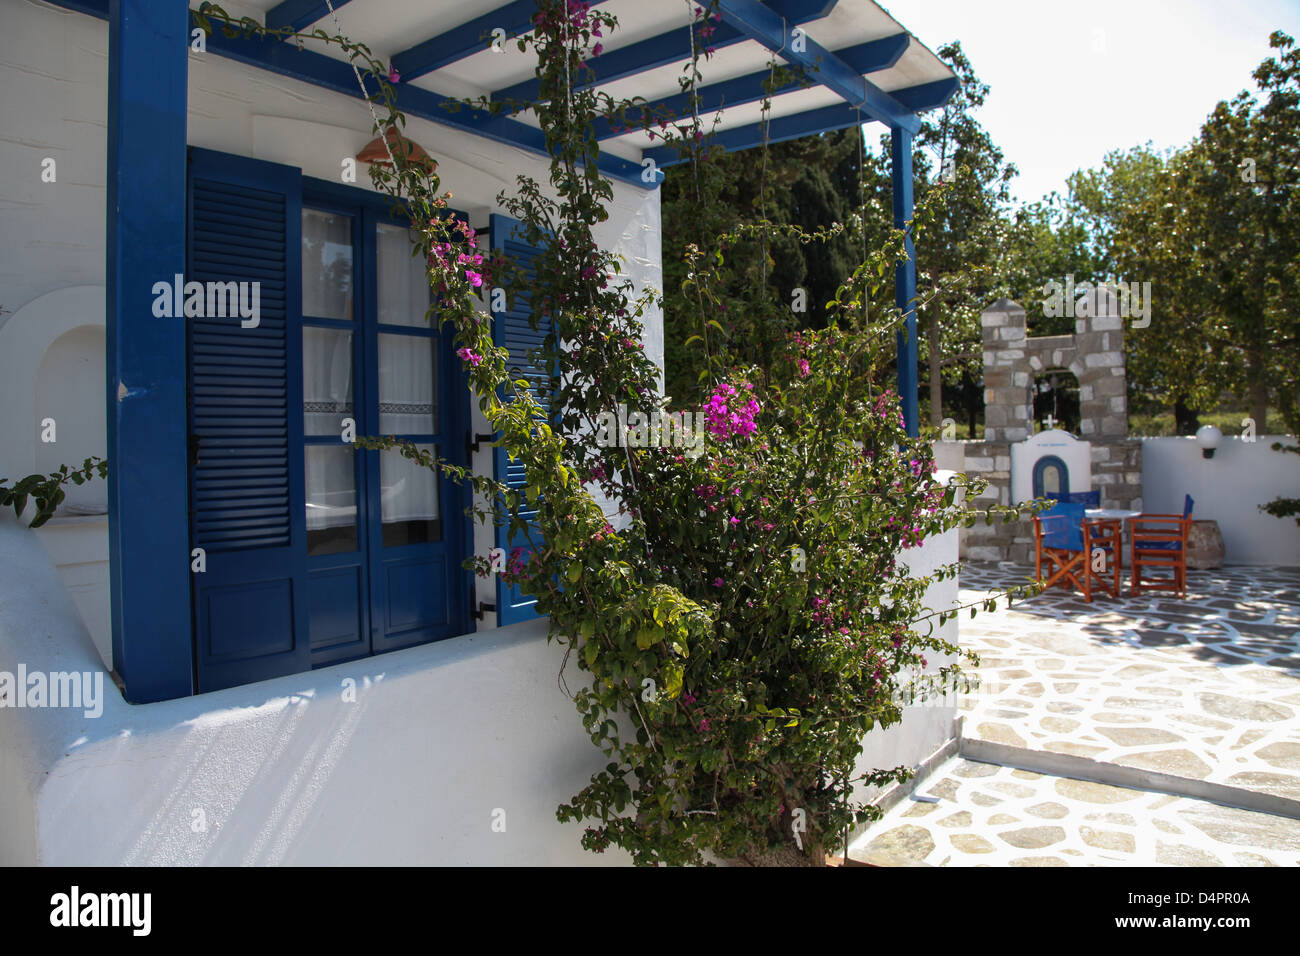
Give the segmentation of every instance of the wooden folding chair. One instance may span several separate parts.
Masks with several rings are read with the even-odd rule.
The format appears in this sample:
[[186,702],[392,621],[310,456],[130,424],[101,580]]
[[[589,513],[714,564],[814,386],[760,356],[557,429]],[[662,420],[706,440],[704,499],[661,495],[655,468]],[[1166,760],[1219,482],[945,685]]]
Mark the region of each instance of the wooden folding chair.
[[1085,503],[1059,501],[1046,513],[1034,516],[1036,555],[1036,578],[1043,579],[1043,566],[1048,566],[1047,588],[1058,584],[1081,590],[1087,602],[1091,603],[1094,585],[1114,597],[1119,597],[1122,556],[1119,521],[1104,519],[1085,521]]
[[[1167,590],[1186,597],[1186,552],[1194,500],[1186,494],[1183,514],[1143,514],[1132,520],[1130,535],[1131,595],[1138,596],[1144,590]],[[1142,578],[1144,569],[1170,569],[1171,577]]]

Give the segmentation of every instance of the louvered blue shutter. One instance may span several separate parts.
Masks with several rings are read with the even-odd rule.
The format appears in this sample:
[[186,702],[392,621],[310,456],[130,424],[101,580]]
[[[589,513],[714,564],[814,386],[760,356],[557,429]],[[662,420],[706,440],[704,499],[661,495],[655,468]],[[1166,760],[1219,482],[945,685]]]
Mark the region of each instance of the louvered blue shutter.
[[[541,348],[552,327],[550,318],[533,317],[527,293],[506,289],[507,310],[494,315],[494,342],[510,352],[508,366],[512,379],[525,378],[532,384],[535,397],[541,399],[540,390],[549,387],[549,372],[531,353]],[[508,217],[493,214],[490,221],[490,238],[493,251],[503,253],[516,261],[524,272],[531,276],[533,260],[542,251],[520,239],[520,223]],[[498,575],[496,600],[498,625],[503,626],[536,618],[535,598],[522,593],[517,585],[507,585]],[[494,451],[494,476],[512,489],[522,490],[525,486],[523,466],[517,461],[511,462],[503,449],[497,447]],[[523,547],[525,560],[530,551],[526,538],[508,537],[508,528],[497,528],[497,545],[509,554],[515,546]],[[532,541],[541,541],[540,533],[530,520]],[[521,516],[531,520],[535,515],[535,510],[521,510]]]
[[177,319],[188,325],[191,513],[191,547],[205,550],[206,571],[193,574],[198,690],[208,691],[310,669],[311,661],[308,630],[301,396],[301,173],[295,168],[192,148],[189,169],[188,281],[260,283],[260,319],[256,327],[242,327],[240,315]]

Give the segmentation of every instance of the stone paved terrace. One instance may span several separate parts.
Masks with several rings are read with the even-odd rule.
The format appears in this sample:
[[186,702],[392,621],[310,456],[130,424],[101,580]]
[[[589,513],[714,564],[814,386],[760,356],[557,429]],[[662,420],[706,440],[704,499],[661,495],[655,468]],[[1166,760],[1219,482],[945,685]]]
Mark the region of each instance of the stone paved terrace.
[[956,758],[947,762],[916,791],[924,800],[905,799],[850,846],[851,859],[883,866],[918,865],[954,866],[1294,866],[1300,864],[1300,820],[1221,806],[1200,800],[1037,773]]
[[[979,654],[981,687],[961,698],[967,754],[983,741],[1036,757],[1063,754],[1139,771],[1155,771],[1188,781],[1225,785],[1292,801],[1300,800],[1300,569],[1230,568],[1214,571],[1189,571],[1187,599],[1161,594],[1093,600],[1059,589],[961,621],[961,644]],[[1097,784],[966,761],[957,770],[950,760],[935,785],[952,793],[936,793],[947,813],[935,814],[935,805],[906,800],[856,842],[855,849],[911,861],[969,863],[981,859],[1005,862],[1034,856],[995,835],[1020,829],[1049,828],[1020,840],[1058,848],[1046,854],[1059,863],[1071,863],[1067,847],[1093,862],[1189,863],[1300,862],[1300,821],[1238,810],[1183,796],[1128,789],[1122,810],[1082,795]],[[1027,579],[1026,568],[1004,564],[966,566],[961,581],[962,601]],[[1168,839],[1188,830],[1174,818],[1197,818],[1219,834],[1256,834],[1261,843],[1240,851],[1218,841],[1193,819],[1196,841]],[[908,841],[899,835],[878,843],[889,829],[905,825],[916,827],[912,851],[898,850]],[[1128,820],[1110,836],[1097,836],[1107,821]],[[1021,805],[990,810],[1014,797]],[[961,844],[982,848],[971,855]],[[1036,804],[1054,804],[1039,814]]]
[[[961,623],[961,644],[979,654],[981,687],[961,701],[966,714],[965,735],[1011,745],[1079,755],[1124,766],[1231,784],[1300,800],[1300,569],[1231,568],[1215,571],[1189,571],[1187,599],[1161,594],[1119,598],[1095,597],[1092,604],[1060,588]],[[1025,570],[1004,564],[963,569],[962,600],[1025,577]]]

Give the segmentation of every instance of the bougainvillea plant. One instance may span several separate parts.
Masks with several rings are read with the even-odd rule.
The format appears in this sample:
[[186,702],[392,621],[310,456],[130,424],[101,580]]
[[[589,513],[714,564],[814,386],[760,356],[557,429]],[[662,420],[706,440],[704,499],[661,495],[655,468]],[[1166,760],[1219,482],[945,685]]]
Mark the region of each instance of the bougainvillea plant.
[[[909,571],[907,559],[926,539],[1001,510],[965,511],[956,499],[979,484],[938,484],[929,448],[906,435],[896,395],[880,387],[901,315],[878,307],[867,326],[865,303],[889,300],[883,279],[904,251],[902,232],[863,260],[831,305],[842,320],[825,331],[771,334],[763,367],[737,365],[708,310],[719,305],[708,269],[736,237],[719,237],[716,248],[686,250],[711,376],[693,401],[706,423],[702,455],[654,423],[634,441],[598,441],[601,421],[622,406],[649,416],[669,409],[658,389],[659,371],[642,349],[642,318],[659,304],[655,289],[637,289],[594,236],[614,192],[598,172],[594,119],[637,126],[686,151],[697,171],[713,149],[698,109],[683,119],[658,115],[641,101],[616,101],[585,83],[587,63],[618,26],[610,13],[573,0],[539,0],[531,31],[515,42],[536,54],[537,102],[465,102],[460,107],[490,112],[534,110],[551,156],[547,183],[520,176],[517,190],[497,201],[522,223],[524,241],[542,250],[527,270],[506,260],[481,261],[469,229],[451,219],[437,176],[398,157],[370,168],[374,186],[402,200],[437,298],[429,320],[454,327],[458,354],[498,444],[525,470],[522,494],[405,442],[376,435],[357,445],[390,448],[475,488],[478,516],[509,528],[518,545],[505,572],[549,619],[550,634],[590,677],[572,696],[587,730],[609,761],[556,815],[583,826],[582,844],[594,852],[620,846],[638,863],[691,864],[794,848],[813,862],[840,843],[851,825],[874,816],[862,788],[904,778],[905,768],[858,768],[864,735],[899,722],[908,688],[950,686],[958,672],[959,649],[940,637],[939,626],[959,609],[926,607],[926,588],[957,568],[921,575]],[[552,329],[535,360],[555,373],[539,390],[509,374],[511,356],[496,346],[480,294],[493,287],[528,295],[534,322],[548,320]],[[363,45],[325,32],[271,31],[204,3],[197,25],[335,43],[353,63],[379,129],[401,124],[387,67]],[[712,6],[687,6],[694,51],[681,85],[693,93],[717,15]],[[767,235],[765,222],[745,226],[747,240]],[[606,514],[599,501],[616,501],[619,514]],[[485,555],[469,562],[485,572]]]

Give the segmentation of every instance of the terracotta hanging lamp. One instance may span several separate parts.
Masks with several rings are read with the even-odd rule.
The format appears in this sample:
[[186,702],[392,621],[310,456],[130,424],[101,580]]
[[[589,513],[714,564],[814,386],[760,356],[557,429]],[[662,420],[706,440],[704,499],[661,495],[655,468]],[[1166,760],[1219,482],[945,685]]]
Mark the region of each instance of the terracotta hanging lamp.
[[390,149],[393,157],[424,169],[431,174],[436,170],[437,164],[423,147],[403,135],[393,126],[388,126],[383,137],[375,137],[356,155],[358,161],[374,164],[392,165],[389,156]]

